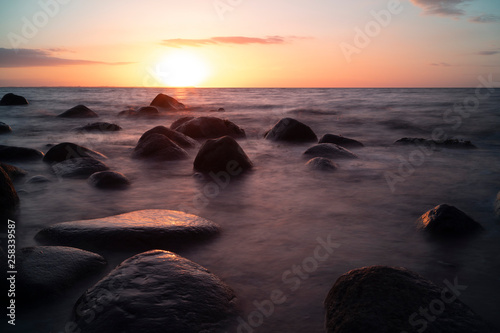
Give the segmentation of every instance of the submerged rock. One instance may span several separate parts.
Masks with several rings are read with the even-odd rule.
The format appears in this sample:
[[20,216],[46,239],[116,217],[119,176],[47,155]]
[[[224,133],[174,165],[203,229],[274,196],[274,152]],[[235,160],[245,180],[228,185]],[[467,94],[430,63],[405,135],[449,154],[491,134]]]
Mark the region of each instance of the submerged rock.
[[495,212],[497,216],[500,216],[500,191],[497,195],[495,205]]
[[129,117],[133,117],[138,115],[136,111],[134,110],[128,109],[130,110],[124,110],[118,113],[117,116],[122,117],[126,116]]
[[477,147],[471,143],[471,141],[460,140],[456,139],[449,139],[442,141],[438,141],[420,138],[405,138],[400,139],[395,142],[396,145],[422,145],[427,146],[433,148],[448,148],[453,149],[451,148],[462,149],[476,149]]
[[122,130],[122,128],[118,125],[112,123],[104,122],[96,122],[94,123],[88,124],[82,127],[76,128],[75,129],[76,131],[89,132],[113,132]]
[[[10,178],[3,168],[0,168],[0,216],[4,217],[4,216],[13,214],[16,210],[19,204],[19,198]],[[6,223],[6,221],[2,221],[2,225]]]
[[53,246],[37,246],[20,249],[17,253],[16,264],[18,271],[16,282],[19,287],[15,289],[23,299],[28,299],[32,301],[45,301],[48,299],[63,295],[65,291],[74,286],[76,282],[93,274],[98,273],[106,266],[106,260],[101,256],[97,254],[79,249],[67,247]]
[[73,314],[78,328],[87,333],[126,333],[145,332],[152,333],[175,332],[189,333],[210,332],[223,332],[227,323],[236,313],[234,292],[222,281],[202,266],[171,252],[155,250],[136,255],[123,262],[100,281],[81,296],[74,306]]
[[4,134],[12,132],[12,130],[10,126],[2,122],[0,122],[0,134]]
[[70,118],[93,118],[98,117],[98,114],[93,111],[84,105],[78,105],[58,115],[57,117]]
[[145,140],[152,134],[160,134],[165,136],[174,142],[181,147],[186,148],[191,148],[196,146],[197,142],[193,139],[181,133],[163,126],[157,126],[147,131],[143,134],[139,140],[139,143]]
[[28,184],[37,184],[48,183],[52,181],[46,177],[42,175],[37,175],[32,177],[25,182]]
[[345,148],[342,147],[335,144],[327,143],[322,143],[314,146],[308,149],[304,153],[304,155],[315,157],[320,157],[336,159],[347,158],[353,159],[358,158],[358,156]]
[[121,173],[110,171],[100,171],[102,172],[97,172],[91,175],[88,180],[89,184],[95,187],[103,189],[123,189],[127,188],[130,184],[129,180],[126,176]]
[[209,139],[218,138],[224,136],[230,136],[237,139],[246,137],[245,131],[229,120],[215,117],[197,117],[199,118],[194,118],[181,123],[178,127],[170,127],[173,129],[195,139]]
[[140,107],[136,112],[137,115],[140,116],[154,116],[159,115],[159,112],[157,108],[152,106],[148,106],[144,107]]
[[28,172],[24,170],[15,166],[3,163],[0,163],[0,168],[2,168],[7,174],[10,178],[12,180],[16,180],[16,179],[24,177],[27,173]]
[[356,140],[344,137],[340,135],[329,134],[325,134],[319,141],[319,143],[330,143],[338,145],[343,147],[350,148],[355,148],[364,147],[364,145],[360,142]]
[[179,160],[188,158],[188,155],[186,151],[174,142],[164,135],[155,133],[151,133],[142,140],[140,140],[135,148],[132,156],[135,158],[146,158],[158,160],[162,161]]
[[68,142],[64,142],[56,145],[49,149],[42,160],[47,163],[54,163],[61,162],[67,160],[79,158],[88,157],[98,159],[105,159],[106,156],[98,152],[82,146],[72,143]]
[[27,105],[29,104],[27,100],[23,96],[12,94],[14,93],[8,93],[4,95],[0,101],[0,106],[20,105]]
[[296,143],[309,142],[317,142],[317,136],[310,127],[292,118],[283,118],[276,124],[273,127],[266,135],[265,138],[269,140],[278,141],[283,141]]
[[309,168],[313,170],[326,171],[335,171],[338,167],[333,161],[327,158],[321,157],[316,157],[314,158],[309,160],[306,164]]
[[231,136],[223,136],[222,138],[207,140],[200,149],[194,161],[194,169],[198,171],[207,173],[211,172],[216,173],[222,171],[226,172],[231,176],[237,176],[247,170],[252,168],[253,164],[240,146]]
[[70,159],[51,165],[53,171],[58,177],[71,178],[86,178],[96,172],[109,170],[109,167],[100,161],[91,157],[84,157],[80,158],[76,158]]
[[45,156],[42,152],[31,148],[19,147],[12,146],[0,145],[0,161],[5,162],[10,162],[33,161],[40,160]]
[[185,105],[179,102],[174,98],[164,94],[158,94],[151,103],[150,105],[160,107],[171,110],[180,110],[185,109]]
[[196,118],[192,116],[188,116],[186,117],[182,117],[173,122],[170,126],[171,129],[175,130],[184,123],[190,120],[194,119]]
[[324,304],[326,311],[326,328],[329,333],[342,333],[365,332],[375,333],[400,332],[414,332],[417,328],[424,332],[435,333],[453,332],[458,333],[475,333],[498,332],[458,299],[464,287],[457,278],[452,282],[445,279],[445,288],[439,287],[432,282],[415,273],[404,268],[381,266],[373,266],[353,270],[339,277],[329,292]]
[[428,232],[437,236],[464,236],[471,235],[483,230],[483,227],[477,222],[456,207],[445,204],[441,204],[430,210],[421,216],[417,221],[417,228]]
[[114,216],[96,219],[58,223],[43,229],[35,236],[36,240],[45,244],[72,246],[87,249],[124,249],[128,250],[135,249],[148,250],[157,248],[164,249],[172,249],[180,245],[193,241],[206,239],[218,233],[221,228],[213,222],[197,216],[177,211],[165,210],[141,210]]

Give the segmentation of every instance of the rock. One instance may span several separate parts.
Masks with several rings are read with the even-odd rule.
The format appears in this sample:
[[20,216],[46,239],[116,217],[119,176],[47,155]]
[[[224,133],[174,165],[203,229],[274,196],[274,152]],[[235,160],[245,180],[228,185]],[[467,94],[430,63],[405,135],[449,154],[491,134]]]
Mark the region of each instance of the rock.
[[78,105],[58,115],[58,117],[71,118],[93,118],[98,117],[98,114],[93,111],[87,107],[83,105]]
[[159,115],[159,112],[157,108],[152,106],[145,106],[147,107],[142,107],[140,108],[136,111],[138,116],[154,116]]
[[182,117],[173,122],[170,126],[171,129],[175,130],[181,125],[186,122],[190,120],[195,119],[195,117],[189,116],[185,117]]
[[54,298],[58,296],[63,296],[64,292],[74,286],[76,282],[93,274],[100,272],[106,265],[106,260],[101,256],[97,254],[79,249],[67,247],[51,246],[38,246],[19,249],[16,258],[16,268],[19,270],[15,281],[18,286],[15,291],[24,299],[36,300],[45,302],[49,298]]
[[495,205],[495,212],[497,216],[500,216],[500,191],[497,195]]
[[197,142],[193,139],[181,133],[163,126],[158,126],[149,130],[143,134],[139,140],[139,142],[146,140],[149,135],[154,134],[160,134],[165,136],[175,143],[181,147],[186,148],[191,148],[196,146]]
[[477,222],[456,207],[445,204],[441,204],[430,210],[421,216],[417,221],[417,229],[424,230],[434,235],[439,236],[464,236],[471,235],[483,230],[483,227]]
[[110,249],[115,250],[122,249],[129,250],[134,249],[149,250],[157,248],[164,249],[172,249],[176,247],[193,241],[206,239],[218,233],[220,228],[217,224],[197,216],[177,211],[165,210],[142,210],[119,215],[91,220],[84,220],[60,223],[44,228],[35,236],[36,240],[44,244],[72,246],[87,249]]
[[320,139],[319,143],[331,143],[344,147],[349,148],[353,148],[364,147],[364,145],[360,142],[356,140],[337,135],[331,134],[326,134]]
[[12,93],[8,93],[4,95],[0,101],[0,105],[2,106],[17,105],[27,105],[29,104],[27,100],[22,96],[16,95]]
[[442,141],[438,141],[420,138],[405,138],[400,139],[395,142],[396,145],[420,145],[427,146],[431,148],[467,149],[476,149],[477,147],[471,143],[471,141],[460,140],[456,139],[449,139]]
[[265,136],[266,139],[276,141],[283,141],[296,143],[309,142],[317,142],[317,136],[310,127],[292,118],[283,118],[276,124],[273,127]]
[[118,125],[106,122],[96,122],[94,123],[88,124],[82,127],[76,128],[75,129],[76,131],[89,132],[110,132],[119,131],[123,129]]
[[[13,214],[16,210],[19,204],[19,198],[10,178],[3,168],[0,168],[0,215],[2,218],[9,215]],[[4,220],[2,224],[7,223]]]
[[80,158],[85,157],[89,157],[97,159],[105,159],[106,156],[98,152],[82,146],[72,143],[68,142],[64,142],[56,145],[49,149],[42,160],[47,163],[54,163],[61,162],[66,160]]
[[210,110],[210,112],[225,112],[225,109],[224,108],[220,108],[216,110],[214,109],[215,110]]
[[[235,306],[236,299],[233,291],[222,281],[203,267],[174,253],[166,251],[155,250],[133,256],[122,263],[80,297],[76,303],[73,312],[78,328],[87,333],[121,333],[144,332],[153,333],[174,332],[190,333],[207,332],[225,332],[225,328],[229,320],[233,320],[236,313]],[[95,315],[96,304],[99,304],[99,314]],[[88,320],[92,316],[93,320]]]
[[348,158],[353,159],[358,158],[358,156],[350,151],[342,147],[335,144],[327,143],[322,143],[314,146],[308,149],[304,153],[304,155],[315,157],[322,157],[336,159],[344,158]]
[[188,158],[187,152],[182,148],[164,135],[155,133],[150,134],[141,141],[139,141],[137,145],[134,149],[133,158],[145,158],[154,159],[162,161],[179,160]]
[[[446,332],[463,333],[475,333],[498,332],[458,299],[460,290],[448,287],[461,283],[455,278],[455,282],[447,282],[445,288],[439,287],[432,282],[415,273],[404,268],[399,268],[383,266],[373,266],[353,270],[339,277],[329,292],[324,304],[326,311],[326,328],[329,333],[345,333],[368,332],[373,333],[402,332],[415,332],[417,328],[426,328],[425,333],[442,333]],[[425,311],[432,320],[426,320],[421,311]]]
[[92,174],[89,178],[88,181],[92,186],[103,189],[122,189],[126,188],[130,185],[130,181],[126,176],[121,173],[110,171],[103,171]]
[[33,161],[40,160],[45,156],[42,152],[34,149],[21,147],[9,146],[4,145],[0,145],[0,161],[5,162],[10,162]]
[[0,134],[4,134],[12,132],[12,130],[10,126],[2,122],[0,122]]
[[75,158],[66,160],[52,165],[52,169],[58,177],[71,178],[86,178],[96,172],[109,170],[109,167],[100,161],[91,157],[83,157],[81,158]]
[[51,182],[51,180],[44,176],[40,175],[37,175],[32,177],[25,182],[28,184],[38,184],[47,183]]
[[224,136],[222,138],[207,140],[200,149],[194,161],[194,169],[201,172],[210,173],[226,172],[231,176],[237,176],[247,170],[252,168],[253,164],[240,146],[232,137]]
[[316,157],[314,158],[309,160],[306,164],[309,168],[313,170],[326,171],[335,171],[338,167],[333,161],[327,158],[321,157]]
[[118,113],[119,118],[120,117],[124,116],[131,117],[136,116],[138,115],[136,111],[134,110],[125,110]]
[[224,136],[230,136],[234,138],[246,138],[245,131],[229,120],[215,117],[198,117],[184,122],[180,125],[173,129],[195,139],[209,139],[218,138]]
[[158,94],[150,104],[151,106],[155,106],[160,107],[171,110],[180,110],[185,109],[185,105],[179,102],[174,98],[164,94]]
[[24,177],[27,173],[28,172],[22,169],[8,164],[0,163],[0,168],[2,168],[7,174],[10,178],[12,180],[16,180],[16,179]]

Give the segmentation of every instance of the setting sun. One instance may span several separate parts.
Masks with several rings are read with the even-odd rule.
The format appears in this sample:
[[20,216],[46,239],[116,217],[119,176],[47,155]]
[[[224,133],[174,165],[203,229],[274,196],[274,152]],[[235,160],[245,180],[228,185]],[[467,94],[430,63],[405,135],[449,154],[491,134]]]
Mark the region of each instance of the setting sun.
[[186,51],[176,51],[169,54],[159,61],[154,68],[154,73],[159,82],[172,87],[181,87],[196,86],[203,82],[207,77],[209,73],[208,66],[201,58],[194,54]]

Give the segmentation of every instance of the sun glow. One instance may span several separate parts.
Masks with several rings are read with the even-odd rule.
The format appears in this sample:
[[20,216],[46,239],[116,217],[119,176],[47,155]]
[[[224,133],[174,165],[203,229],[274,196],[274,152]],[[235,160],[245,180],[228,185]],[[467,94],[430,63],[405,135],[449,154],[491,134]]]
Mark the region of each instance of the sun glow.
[[200,84],[208,77],[209,71],[207,64],[199,57],[192,53],[185,51],[177,51],[167,55],[157,63],[155,70],[155,75],[160,82],[166,85],[174,87],[187,87],[196,86]]

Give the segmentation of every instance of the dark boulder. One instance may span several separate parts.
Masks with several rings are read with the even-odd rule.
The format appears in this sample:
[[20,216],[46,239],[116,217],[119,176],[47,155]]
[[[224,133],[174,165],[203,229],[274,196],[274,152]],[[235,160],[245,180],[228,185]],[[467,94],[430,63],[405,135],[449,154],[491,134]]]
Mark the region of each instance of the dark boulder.
[[12,130],[10,126],[2,122],[0,122],[0,134],[4,134],[12,132]]
[[16,180],[16,179],[24,177],[27,173],[27,171],[9,164],[0,163],[0,168],[2,168],[7,174],[10,178],[12,180]]
[[122,249],[129,250],[133,249],[148,250],[157,248],[171,250],[178,246],[210,238],[219,232],[220,227],[213,222],[197,216],[177,211],[165,210],[142,210],[114,216],[90,220],[84,220],[60,223],[44,228],[35,236],[36,240],[44,244],[71,246],[87,249],[110,249],[115,250]]
[[209,139],[218,138],[224,136],[230,136],[234,138],[246,138],[245,131],[229,120],[215,117],[199,117],[187,121],[178,126],[175,130],[195,139]]
[[[19,204],[19,198],[10,178],[3,168],[0,168],[0,216],[4,217],[13,214],[16,210]],[[6,223],[6,221],[2,221],[2,223]]]
[[67,142],[63,142],[56,145],[50,148],[44,156],[43,161],[47,163],[54,163],[61,162],[66,160],[80,158],[85,157],[89,157],[99,159],[105,159],[106,156],[98,152],[82,146],[72,143]]
[[224,136],[222,138],[207,140],[200,149],[194,161],[194,169],[201,172],[210,173],[216,173],[222,171],[226,172],[231,176],[236,176],[247,170],[252,168],[253,164],[240,146],[232,137]]
[[87,107],[83,105],[78,105],[58,115],[58,117],[69,118],[93,118],[98,117],[98,114],[93,111]]
[[109,167],[100,161],[91,157],[84,157],[80,158],[76,158],[70,159],[51,165],[53,171],[58,177],[71,178],[86,178],[96,172],[109,170]]
[[182,117],[173,122],[170,126],[171,129],[176,130],[177,130],[177,128],[186,122],[191,120],[196,118],[192,116],[185,116],[187,117]]
[[153,106],[145,106],[147,107],[142,107],[137,110],[136,112],[138,116],[154,116],[159,115],[159,112],[157,108]]
[[464,236],[471,235],[483,230],[483,227],[477,222],[456,207],[445,204],[441,204],[430,210],[421,216],[417,221],[417,228],[425,231],[437,236]]
[[350,148],[355,148],[364,147],[364,145],[360,142],[356,140],[344,137],[340,135],[329,134],[325,134],[319,141],[319,143],[330,143],[338,145],[343,147]]
[[5,162],[13,162],[32,161],[41,160],[44,156],[43,152],[33,149],[29,148],[0,145],[0,161]]
[[18,271],[16,282],[18,286],[16,290],[21,298],[33,301],[44,301],[61,296],[77,282],[93,274],[99,273],[106,266],[106,260],[101,256],[97,254],[79,249],[67,247],[51,246],[38,246],[19,249],[17,253],[16,259],[16,267]]
[[381,266],[373,266],[353,270],[339,277],[329,292],[324,304],[326,311],[326,328],[328,333],[365,333],[410,332],[443,333],[447,332],[462,333],[488,333],[498,332],[458,299],[466,286],[462,286],[457,278],[453,281],[445,280],[445,288],[439,287],[432,282],[415,273],[404,268],[400,268]]
[[181,133],[163,126],[157,126],[147,131],[143,134],[139,140],[139,144],[140,143],[145,140],[152,134],[160,134],[165,136],[174,142],[181,147],[186,148],[191,148],[196,146],[197,142],[193,139]]
[[155,106],[160,107],[171,110],[181,110],[185,109],[185,105],[179,102],[174,98],[164,94],[158,94],[150,104],[151,106]]
[[310,127],[292,118],[283,118],[276,124],[273,127],[265,136],[266,139],[276,141],[283,141],[296,143],[309,142],[317,142],[318,139],[316,135]]
[[449,139],[441,141],[437,141],[428,139],[420,138],[409,138],[405,137],[405,138],[400,139],[395,142],[396,145],[419,145],[426,146],[430,148],[435,148],[435,149],[439,148],[460,149],[476,149],[477,147],[471,143],[471,141],[460,140],[456,139]]
[[121,173],[110,171],[102,171],[93,174],[89,177],[88,182],[93,186],[97,188],[106,189],[123,189],[127,188],[130,184],[129,180],[126,176]]
[[16,95],[12,93],[8,93],[4,95],[0,101],[0,106],[19,105],[27,105],[29,104],[27,100],[22,96]]
[[304,153],[304,155],[312,157],[321,157],[335,159],[348,158],[353,159],[358,158],[357,155],[346,149],[342,147],[335,144],[327,143],[322,143],[314,146],[308,149]]
[[[174,253],[166,251],[155,250],[136,255],[123,262],[100,281],[81,296],[74,306],[74,317],[78,328],[87,333],[121,333],[144,332],[153,333],[174,332],[190,333],[209,332],[225,332],[228,321],[234,320],[236,299],[233,291],[222,281],[203,267]],[[93,320],[88,320],[92,316]]]
[[118,125],[106,122],[97,122],[89,124],[88,124],[82,127],[76,128],[75,129],[76,131],[87,132],[113,132],[122,130],[122,128]]
[[188,158],[188,155],[186,151],[174,142],[164,135],[156,133],[152,133],[147,136],[141,141],[140,140],[134,150],[132,157],[137,158],[144,158],[153,159],[161,161],[179,160]]
[[307,162],[306,164],[309,168],[313,170],[326,171],[335,171],[338,167],[333,161],[327,158],[321,157],[315,157]]

